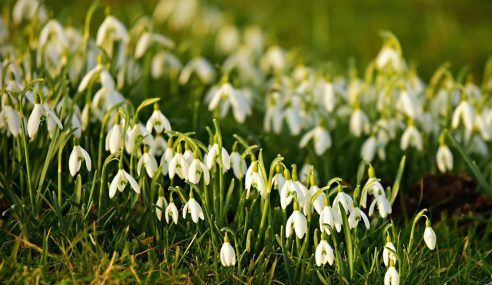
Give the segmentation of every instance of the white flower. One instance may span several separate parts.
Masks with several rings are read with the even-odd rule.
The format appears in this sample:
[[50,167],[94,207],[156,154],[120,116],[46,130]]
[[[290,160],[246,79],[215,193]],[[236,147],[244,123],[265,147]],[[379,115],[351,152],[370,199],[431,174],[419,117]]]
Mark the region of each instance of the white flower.
[[285,178],[281,171],[280,171],[276,173],[272,179],[272,183],[274,187],[274,189],[281,190],[283,187],[285,183]]
[[374,136],[370,136],[364,143],[362,146],[361,151],[361,157],[368,162],[372,162],[376,153],[377,143],[377,141],[375,137]]
[[5,122],[7,122],[8,128],[11,134],[15,137],[20,133],[21,126],[20,121],[20,117],[18,113],[9,105],[5,105],[3,109],[0,113],[0,120],[2,120]]
[[190,166],[193,161],[194,157],[194,152],[189,148],[188,144],[185,144],[185,152],[183,154],[184,159],[188,162],[188,166],[189,164]]
[[314,145],[316,154],[320,157],[327,149],[331,147],[332,142],[331,137],[328,131],[326,131],[323,127],[319,126],[318,126],[313,129],[305,134],[302,138],[299,144],[299,147],[304,148],[311,139],[314,141]]
[[156,215],[159,221],[161,221],[162,215],[162,210],[167,208],[167,202],[164,196],[159,196],[157,201],[156,204]]
[[318,214],[322,214],[321,213],[324,207],[324,199],[326,195],[323,193],[317,185],[313,185],[309,188],[308,193],[308,195],[309,199],[306,198],[304,210],[304,213],[307,214],[307,208],[308,201],[309,201],[309,203],[312,198],[312,197],[317,196],[316,197],[312,203],[312,205],[311,209],[315,209]]
[[[209,169],[213,169],[212,168],[217,160],[218,163],[219,155],[219,147],[217,143],[215,143],[209,150],[209,151],[206,157],[206,164],[208,168]],[[230,159],[229,155],[224,147],[222,147],[222,153],[221,151],[222,160],[222,164],[223,172],[226,172],[231,167],[230,163]]]
[[154,156],[148,152],[148,148],[140,158],[137,164],[137,173],[140,177],[141,173],[142,166],[144,166],[147,174],[150,178],[153,178],[154,174],[156,173],[158,169],[158,165],[156,160]]
[[205,164],[197,158],[194,158],[192,162],[189,167],[188,174],[188,178],[191,183],[198,184],[201,178],[201,177],[203,173],[205,184],[208,185],[210,181],[210,177],[209,170]]
[[298,238],[301,239],[303,238],[307,230],[307,221],[305,216],[298,210],[294,209],[294,210],[290,217],[288,218],[286,226],[286,237],[289,238],[291,234],[293,230],[294,230]]
[[61,129],[64,129],[61,122],[56,115],[46,103],[42,104],[36,103],[33,108],[33,110],[29,116],[27,128],[28,128],[28,134],[31,139],[37,134],[42,117],[45,117],[47,121],[47,125],[49,133],[52,134],[55,124]]
[[143,125],[142,123],[136,123],[128,132],[127,130],[127,134],[125,138],[125,148],[128,154],[132,154],[135,150],[136,143],[137,143],[139,139],[142,139],[142,143],[148,146],[151,146],[153,141],[151,135],[146,129]]
[[199,219],[205,220],[204,219],[204,214],[202,209],[199,203],[192,197],[190,197],[190,198],[183,208],[183,219],[186,219],[187,214],[190,213],[191,215],[192,220],[194,223],[198,223]]
[[108,132],[106,136],[105,145],[105,149],[110,151],[111,155],[121,150],[121,146],[123,145],[123,139],[122,141],[123,132],[122,128],[119,122],[115,122],[113,126]]
[[400,147],[403,151],[407,149],[409,145],[411,145],[417,149],[417,150],[422,151],[423,147],[422,137],[418,130],[412,125],[414,124],[409,124],[409,125],[404,132],[401,138]]
[[241,179],[246,173],[248,167],[244,158],[241,158],[241,155],[237,152],[233,151],[230,155],[230,160],[232,164],[233,171],[236,178]]
[[379,70],[383,70],[387,67],[395,71],[400,71],[403,67],[404,66],[403,61],[400,54],[397,50],[392,47],[388,45],[384,45],[383,47],[378,54],[378,55],[375,62],[376,64],[376,68]]
[[96,39],[96,44],[103,49],[112,58],[114,48],[113,48],[115,41],[120,43],[118,50],[120,56],[118,59],[118,64],[120,64],[123,59],[123,53],[125,48],[128,41],[128,33],[126,27],[117,19],[113,16],[107,16],[100,26],[97,32]]
[[246,196],[247,197],[249,197],[249,195],[251,188],[252,187],[256,188],[262,197],[265,198],[266,196],[266,183],[264,180],[263,175],[259,171],[258,166],[259,162],[258,161],[254,161],[247,170],[245,178],[245,187],[247,191]]
[[388,238],[385,246],[383,250],[383,259],[384,265],[388,267],[390,263],[390,260],[394,262],[395,263],[397,262],[397,258],[395,254],[396,250],[395,246],[393,244],[389,238]]
[[174,156],[169,163],[169,176],[172,180],[173,179],[176,173],[181,179],[188,180],[189,166],[186,160],[178,149],[178,153],[177,151]]
[[426,228],[424,232],[424,240],[427,246],[430,250],[434,250],[436,246],[436,235],[434,231],[430,225],[430,223],[428,220],[426,223]]
[[282,209],[286,209],[287,207],[292,201],[295,195],[300,196],[302,196],[302,193],[298,186],[295,182],[290,179],[290,175],[289,174],[289,178],[285,180],[284,184],[280,191],[280,200]]
[[360,220],[362,219],[364,223],[367,230],[369,230],[370,226],[369,220],[364,212],[358,208],[354,208],[352,212],[350,214],[349,219],[348,217],[349,227],[352,229],[356,228]]
[[318,245],[316,249],[315,255],[316,265],[319,267],[328,263],[331,265],[333,264],[335,256],[332,248],[328,243],[326,240],[322,239]]
[[215,76],[215,71],[212,65],[205,59],[201,57],[193,59],[185,65],[181,71],[178,81],[181,85],[187,84],[192,74],[195,73],[203,84],[209,84],[214,80]]
[[161,156],[167,149],[168,142],[159,134],[157,134],[153,139],[149,133],[150,147],[150,149],[149,151],[152,155],[157,156]]
[[220,253],[220,258],[222,265],[226,267],[230,266],[234,266],[236,263],[236,256],[234,248],[233,248],[229,242],[227,235],[226,235],[224,243],[221,248]]
[[147,122],[146,127],[147,130],[150,134],[154,128],[157,134],[162,134],[163,130],[167,131],[171,131],[171,125],[169,121],[165,115],[158,109],[158,105],[155,105],[153,113]]
[[271,46],[267,51],[261,60],[260,65],[263,71],[268,72],[272,71],[273,73],[277,74],[281,72],[283,70],[286,65],[286,55],[285,51],[281,48],[277,46]]
[[346,213],[351,212],[354,210],[354,204],[353,200],[351,196],[343,192],[341,186],[339,186],[338,192],[333,202],[333,208],[339,212],[340,212],[340,205],[341,203],[342,207]]
[[464,100],[460,102],[460,103],[456,108],[452,116],[452,122],[451,126],[456,129],[459,125],[460,121],[463,121],[463,123],[465,127],[468,132],[472,132],[473,128],[475,124],[475,109],[469,104],[467,100]]
[[113,179],[110,185],[109,192],[109,197],[112,199],[115,195],[117,190],[121,192],[123,191],[129,182],[131,187],[136,193],[140,193],[140,188],[138,184],[134,178],[128,173],[123,169],[119,169],[118,173],[116,175]]
[[356,108],[353,112],[350,119],[350,130],[353,135],[357,137],[359,137],[363,134],[365,134],[369,133],[370,127],[370,125],[369,120],[367,116],[360,108]]
[[165,217],[166,223],[170,224],[170,218],[172,218],[172,223],[173,221],[176,225],[178,222],[178,217],[179,215],[178,210],[176,206],[172,200],[171,201],[165,210]]
[[81,92],[87,89],[90,83],[97,77],[98,77],[105,68],[103,64],[102,63],[98,63],[98,64],[86,73],[80,82],[79,86],[78,87],[78,92]]
[[340,232],[342,224],[343,224],[342,219],[337,211],[330,206],[325,203],[325,205],[323,209],[320,214],[319,221],[320,226],[320,230],[325,232],[325,233],[329,235],[331,234],[331,230],[336,229],[337,232]]
[[449,148],[444,144],[439,147],[437,152],[436,155],[436,159],[438,168],[443,174],[447,171],[451,171],[453,168],[453,155]]
[[251,114],[251,106],[248,89],[241,90],[239,89],[235,89],[231,84],[226,82],[220,88],[214,87],[211,88],[206,97],[206,99],[209,103],[208,107],[209,111],[211,111],[219,109],[219,115],[222,119],[227,115],[231,106],[232,106],[233,113],[234,117],[237,122],[242,123],[245,121],[247,115]]
[[390,266],[387,271],[384,278],[384,285],[399,285],[400,281],[400,279],[397,271],[394,266],[394,264],[390,263]]
[[77,142],[74,146],[69,158],[69,170],[72,176],[75,176],[76,174],[80,169],[82,162],[84,160],[88,171],[91,171],[91,159],[89,155],[86,150],[84,150]]
[[396,107],[410,118],[415,119],[417,116],[419,110],[418,109],[416,99],[412,96],[407,91],[403,90],[404,91],[401,91],[400,95],[396,104]]
[[139,39],[136,46],[135,51],[135,58],[141,58],[146,52],[150,46],[154,43],[156,43],[166,48],[170,49],[174,47],[174,42],[168,38],[162,35],[155,33],[148,32],[144,32]]
[[375,195],[374,199],[371,204],[369,208],[369,216],[372,216],[374,211],[375,206],[377,205],[379,211],[380,217],[384,218],[393,212],[392,211],[391,205],[389,201],[385,196],[386,195]]

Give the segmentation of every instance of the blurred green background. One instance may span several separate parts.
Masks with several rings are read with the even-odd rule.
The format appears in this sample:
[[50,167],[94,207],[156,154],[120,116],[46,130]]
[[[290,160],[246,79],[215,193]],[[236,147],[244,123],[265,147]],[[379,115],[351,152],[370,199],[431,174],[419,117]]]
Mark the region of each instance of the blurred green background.
[[[337,66],[346,66],[349,59],[354,58],[360,68],[365,67],[368,62],[376,56],[382,42],[378,35],[379,30],[390,30],[400,39],[405,58],[412,64],[416,65],[421,76],[427,80],[442,63],[449,61],[455,73],[465,67],[479,78],[488,57],[492,54],[492,0],[396,0],[392,1],[376,0],[354,0],[350,1],[334,0],[208,0],[203,2],[220,7],[224,11],[232,15],[236,24],[258,24],[264,27],[272,41],[286,47],[300,47],[310,61],[331,61]],[[64,0],[49,0],[45,3],[51,8],[66,16],[74,17],[74,21],[81,23],[91,0],[75,0],[68,3]],[[158,1],[124,1],[113,0],[101,2],[110,6],[115,14],[129,15],[136,11],[150,14]]]

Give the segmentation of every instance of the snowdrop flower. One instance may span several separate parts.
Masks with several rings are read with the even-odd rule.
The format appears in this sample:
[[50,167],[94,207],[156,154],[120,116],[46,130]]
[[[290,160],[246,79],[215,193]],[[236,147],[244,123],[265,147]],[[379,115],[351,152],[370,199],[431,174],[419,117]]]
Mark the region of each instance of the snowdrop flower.
[[377,140],[375,136],[371,135],[363,144],[361,150],[361,157],[368,162],[372,162],[375,156],[377,148]]
[[284,112],[284,116],[286,120],[290,133],[295,136],[300,134],[302,127],[301,108],[299,99],[296,95],[296,97],[291,98],[290,104],[288,106],[285,110]]
[[160,111],[158,104],[154,104],[154,110],[151,116],[147,122],[146,127],[147,130],[150,134],[155,129],[156,133],[160,134],[164,131],[163,130],[167,131],[171,131],[171,126],[169,121],[165,115]]
[[162,211],[167,208],[167,202],[164,196],[162,187],[160,187],[159,190],[159,195],[156,204],[156,215],[159,221],[161,221],[162,217]]
[[284,169],[284,173],[285,181],[280,191],[280,197],[281,207],[285,210],[295,197],[300,201],[304,202],[304,197],[305,195],[299,187],[297,183],[291,179],[291,177],[290,173],[288,169]]
[[144,127],[142,123],[135,123],[131,129],[127,132],[127,134],[125,138],[125,148],[128,154],[132,154],[136,149],[135,148],[136,145],[139,140],[142,140],[142,143],[148,146],[151,146],[153,141],[152,137],[145,127]]
[[403,151],[407,149],[410,144],[418,150],[421,151],[423,150],[423,146],[422,137],[420,133],[415,127],[413,124],[413,120],[410,119],[407,127],[402,135],[400,143],[400,147]]
[[163,23],[167,21],[170,27],[175,30],[180,30],[190,26],[195,18],[197,12],[199,7],[199,1],[195,0],[161,0],[156,7],[153,15],[158,23]]
[[113,199],[115,195],[117,190],[121,192],[123,191],[129,182],[131,187],[136,193],[140,194],[140,188],[136,180],[127,172],[120,166],[119,170],[115,177],[113,179],[110,185],[109,191],[109,195],[110,199]]
[[396,104],[397,109],[401,111],[406,115],[414,120],[417,116],[419,111],[417,105],[416,99],[412,96],[406,90],[402,90],[400,93],[398,100]]
[[403,60],[401,56],[401,50],[396,48],[389,44],[385,44],[378,54],[375,61],[377,69],[381,71],[387,68],[390,70],[398,72],[403,69],[404,64]]
[[36,17],[38,22],[44,22],[47,17],[47,12],[45,8],[39,1],[35,0],[20,0],[15,3],[12,13],[12,16],[15,24],[19,24],[23,21],[26,20],[33,21]]
[[202,175],[203,175],[204,179],[206,185],[208,185],[210,181],[210,177],[209,170],[205,164],[201,161],[199,160],[199,156],[198,151],[195,151],[193,160],[190,165],[189,167],[188,174],[188,178],[191,183],[198,184],[200,180]]
[[78,171],[79,171],[82,164],[82,161],[85,161],[86,166],[88,171],[91,171],[91,159],[89,155],[86,150],[82,148],[79,144],[79,140],[76,138],[74,141],[74,146],[72,151],[69,157],[69,168],[70,174],[74,177]]
[[184,159],[188,162],[188,165],[192,165],[190,164],[192,163],[194,158],[195,158],[194,153],[190,148],[188,144],[186,142],[185,145],[185,150],[183,154]]
[[120,44],[118,48],[119,57],[118,64],[121,64],[123,59],[124,51],[128,42],[128,32],[125,26],[117,19],[113,16],[107,16],[100,26],[97,32],[96,38],[96,42],[97,46],[101,47],[112,59],[113,55],[113,46],[115,42],[119,42]]
[[436,154],[436,159],[438,168],[443,174],[447,171],[452,171],[453,167],[453,154],[445,143],[443,138],[441,139],[440,137],[440,145]]
[[209,84],[214,80],[215,76],[215,71],[213,67],[207,60],[202,57],[198,57],[191,60],[188,64],[183,67],[179,76],[178,81],[181,85],[187,84],[190,79],[192,74],[196,74],[199,80],[204,84]]
[[184,205],[183,210],[183,219],[186,219],[187,214],[191,214],[192,221],[195,223],[198,223],[199,219],[204,220],[204,214],[202,209],[199,203],[195,200],[193,196],[193,192],[190,192],[190,197],[187,203]]
[[158,134],[152,139],[153,138],[149,135],[150,140],[151,138],[150,145],[150,153],[155,156],[161,156],[165,151],[167,149],[166,146],[169,143],[159,134]]
[[384,280],[384,285],[399,285],[400,283],[400,279],[397,271],[395,268],[394,263],[391,259],[390,264],[390,265],[385,275]]
[[326,111],[330,113],[334,111],[336,103],[335,90],[332,82],[330,82],[322,80],[316,87],[315,91],[317,95],[318,101],[322,104]]
[[167,147],[164,152],[164,153],[161,158],[160,163],[160,167],[161,165],[163,175],[167,175],[168,174],[169,164],[173,157],[174,157],[173,152],[173,141],[172,137],[168,139]]
[[151,66],[151,74],[154,79],[159,78],[165,74],[169,74],[173,78],[177,78],[177,76],[182,67],[182,63],[173,53],[165,51],[159,51],[153,56]]
[[337,233],[341,231],[342,224],[343,224],[341,216],[339,215],[339,211],[336,210],[329,205],[329,202],[328,197],[325,196],[324,201],[324,205],[323,209],[319,215],[320,215],[319,220],[320,229],[321,231],[326,233],[326,234],[330,235],[332,229],[336,229]]
[[30,115],[28,121],[27,130],[28,128],[28,134],[31,139],[37,134],[41,120],[41,118],[45,117],[47,121],[47,125],[48,131],[50,135],[53,133],[55,124],[61,129],[63,129],[63,125],[56,115],[46,103],[41,104],[37,102],[34,106],[33,110]]
[[295,201],[294,204],[294,210],[290,217],[288,218],[286,226],[286,236],[288,239],[294,230],[299,239],[303,238],[307,230],[307,222],[306,218],[299,210],[299,206],[297,201]]
[[169,165],[169,176],[172,180],[174,177],[176,173],[180,179],[188,180],[189,166],[185,158],[183,157],[181,144],[178,144],[177,149],[177,151],[172,159],[170,160]]
[[[316,184],[316,180],[315,177],[314,172],[311,167],[311,170],[309,174],[308,173],[309,179],[310,187],[308,191],[308,195],[307,195],[305,200],[304,214],[307,215],[308,211],[308,209],[311,209],[311,213],[314,208],[318,214],[322,214],[321,213],[324,207],[324,200],[326,196],[320,189]],[[312,197],[315,197],[311,207],[307,204],[311,203]]]
[[236,26],[228,24],[226,24],[221,27],[217,35],[217,46],[219,50],[225,54],[228,54],[234,51],[238,46],[240,42],[240,37],[239,32]]
[[152,154],[149,153],[149,147],[145,145],[144,149],[144,153],[140,158],[137,164],[137,173],[140,177],[141,174],[142,166],[145,167],[146,172],[149,177],[152,178],[157,171],[158,170],[158,166],[157,162],[155,158]]
[[82,92],[88,88],[90,84],[91,83],[98,78],[99,78],[103,70],[107,70],[106,69],[102,62],[103,61],[102,57],[98,57],[98,64],[87,72],[82,79],[79,84],[78,88],[78,92]]
[[237,144],[235,143],[233,147],[233,150],[230,155],[230,160],[232,164],[232,168],[235,176],[236,178],[241,179],[246,173],[248,168],[246,162],[244,158],[241,158],[241,156],[239,152],[237,152]]
[[430,250],[434,250],[436,246],[436,235],[434,231],[431,226],[430,220],[427,220],[426,223],[426,228],[424,232],[424,240],[427,246]]
[[225,117],[228,113],[231,106],[233,111],[233,115],[236,121],[240,123],[243,123],[248,115],[251,114],[251,104],[249,99],[246,95],[245,90],[234,89],[230,83],[226,82],[219,88],[213,87],[207,95],[206,99],[209,103],[208,107],[209,111],[217,110],[219,107],[219,115],[221,118]]
[[350,229],[351,228],[352,229],[356,228],[360,220],[362,219],[367,230],[371,229],[370,228],[370,224],[368,219],[365,213],[359,208],[355,207],[350,214],[348,220]]
[[210,149],[206,157],[206,164],[208,168],[209,169],[213,169],[212,168],[216,162],[222,165],[223,170],[224,174],[227,170],[229,170],[231,166],[230,163],[230,157],[225,148],[223,146],[221,151],[222,161],[223,162],[219,163],[219,145],[215,142]]
[[174,224],[177,224],[179,215],[178,210],[176,206],[173,201],[172,196],[171,197],[170,202],[168,206],[166,207],[165,212],[165,217],[166,223],[168,223],[169,224],[171,220],[170,220],[171,218],[173,223],[174,221]]
[[452,121],[451,126],[455,129],[459,127],[460,121],[463,121],[463,123],[467,132],[471,133],[472,132],[475,125],[475,116],[476,118],[475,110],[467,100],[466,99],[461,101],[454,111],[454,112],[452,116]]
[[220,258],[222,265],[226,267],[230,266],[234,266],[236,263],[236,256],[234,248],[231,246],[227,233],[226,234],[224,238],[224,243],[221,248],[220,253]]
[[267,96],[265,103],[265,111],[263,125],[264,129],[268,132],[272,131],[277,134],[281,133],[282,127],[282,123],[284,119],[282,96],[279,90],[275,89],[272,89]]
[[144,32],[139,39],[136,45],[135,52],[135,58],[141,58],[147,51],[150,46],[154,43],[158,44],[163,47],[165,48],[172,49],[175,45],[173,41],[166,37],[162,35],[156,33],[148,32]]
[[252,163],[248,169],[246,173],[245,180],[245,187],[247,191],[246,196],[248,199],[251,188],[252,187],[256,188],[262,197],[265,198],[267,193],[266,192],[266,183],[260,171],[259,173],[259,162],[255,160]]
[[282,166],[279,164],[277,164],[276,169],[276,173],[272,179],[272,182],[274,189],[281,190],[283,187],[285,183],[285,178],[282,171]]
[[114,119],[114,124],[110,130],[108,132],[106,136],[105,144],[105,148],[108,152],[108,149],[112,155],[113,154],[121,150],[121,148],[123,145],[123,129],[121,125],[120,126],[119,115],[117,113]]
[[332,142],[331,137],[328,131],[326,131],[323,127],[319,126],[318,126],[313,129],[305,134],[302,138],[299,144],[299,147],[302,148],[306,147],[307,143],[312,139],[314,143],[315,151],[318,156],[321,156],[327,149],[331,147]]
[[[0,122],[6,122],[9,130],[11,134],[15,137],[19,134],[21,129],[20,118],[19,114],[15,111],[13,107],[6,103],[3,108],[3,109],[0,113]],[[7,97],[7,102],[9,102],[8,95]],[[1,126],[4,123],[0,123]]]
[[396,250],[395,246],[394,245],[391,241],[391,237],[387,236],[387,240],[385,246],[383,250],[383,261],[385,266],[388,267],[391,260],[395,265],[397,261],[397,258],[395,254]]
[[351,116],[350,121],[350,130],[352,134],[356,137],[359,137],[363,134],[365,134],[369,133],[370,127],[370,125],[369,120],[367,116],[360,108],[356,107]]
[[351,196],[343,192],[343,190],[342,185],[339,184],[337,188],[338,192],[333,202],[333,208],[339,212],[340,214],[340,204],[346,213],[351,212],[354,210],[354,204],[353,200]]
[[332,248],[325,239],[322,239],[316,248],[315,255],[316,264],[319,268],[327,263],[330,265],[332,265],[334,261],[335,255],[334,257],[334,252]]
[[263,71],[268,72],[272,72],[275,74],[280,74],[282,70],[286,67],[286,55],[285,51],[281,48],[277,46],[272,46],[267,50],[265,54],[261,60],[260,65]]
[[386,218],[388,215],[392,213],[392,210],[391,205],[388,199],[386,198],[384,194],[382,195],[375,195],[373,200],[369,208],[369,216],[372,216],[374,212],[375,207],[377,206],[378,207],[379,213],[382,218]]

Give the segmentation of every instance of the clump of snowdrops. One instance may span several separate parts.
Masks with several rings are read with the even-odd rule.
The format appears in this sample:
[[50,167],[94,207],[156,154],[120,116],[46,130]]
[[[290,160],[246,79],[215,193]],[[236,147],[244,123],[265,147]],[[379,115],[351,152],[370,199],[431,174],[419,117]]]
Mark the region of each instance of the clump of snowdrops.
[[[469,144],[468,151],[486,154],[484,144],[491,136],[492,112],[481,104],[481,91],[472,82],[454,79],[445,67],[440,68],[428,88],[404,61],[398,41],[390,33],[384,33],[384,46],[361,80],[353,69],[348,77],[328,74],[300,64],[284,48],[267,45],[261,28],[249,27],[243,31],[194,1],[161,1],[152,16],[142,16],[129,28],[108,11],[95,34],[89,29],[97,6],[90,7],[84,28],[64,26],[55,19],[49,19],[44,5],[34,0],[19,0],[7,18],[0,18],[1,66],[1,109],[0,118],[2,162],[1,186],[10,205],[10,230],[29,240],[31,229],[21,226],[26,220],[47,219],[68,232],[97,228],[124,244],[130,231],[142,242],[148,235],[163,251],[163,259],[179,261],[181,257],[209,243],[209,260],[239,274],[251,271],[260,258],[273,257],[267,268],[284,267],[281,278],[295,284],[314,279],[326,284],[333,280],[350,283],[377,267],[384,268],[384,284],[399,284],[412,267],[414,247],[424,242],[431,252],[436,248],[436,236],[424,209],[414,217],[410,237],[404,236],[391,218],[405,164],[404,155],[391,187],[384,187],[370,162],[377,157],[386,160],[386,150],[393,141],[404,151],[408,148],[434,153],[437,142],[436,163],[441,172],[453,170],[453,156],[446,143],[454,139],[445,129],[457,129],[456,139]],[[315,164],[300,168],[286,161],[298,159],[284,156],[264,157],[264,153],[278,153],[273,144],[259,145],[249,137],[221,133],[221,126],[245,125],[254,113],[262,117],[264,132],[280,134],[285,124],[291,137],[303,134],[298,146],[306,148],[313,140],[314,153],[321,158],[336,141],[331,133],[337,132],[363,142],[360,151],[362,162],[355,173],[345,179],[321,175]],[[214,40],[222,65],[216,66],[197,50],[179,54],[178,43],[156,30],[162,24],[168,25],[170,32],[189,29],[197,41],[207,38]],[[222,120],[209,121],[205,136],[199,128],[203,106]],[[170,249],[187,239],[192,239],[184,253]],[[104,243],[104,236],[89,235],[94,246]],[[414,233],[421,220],[425,218],[425,231],[416,237]],[[183,126],[186,119],[193,128],[174,128],[174,121]],[[188,93],[187,102],[175,95],[184,91]],[[148,87],[160,79],[163,83],[159,89]],[[170,116],[174,107],[182,111]],[[490,81],[481,90],[489,90]],[[229,111],[236,122],[229,120]]]

